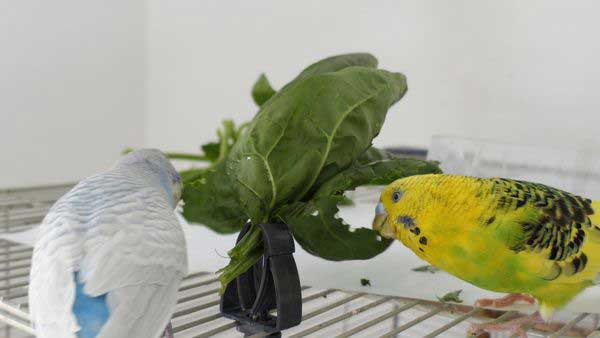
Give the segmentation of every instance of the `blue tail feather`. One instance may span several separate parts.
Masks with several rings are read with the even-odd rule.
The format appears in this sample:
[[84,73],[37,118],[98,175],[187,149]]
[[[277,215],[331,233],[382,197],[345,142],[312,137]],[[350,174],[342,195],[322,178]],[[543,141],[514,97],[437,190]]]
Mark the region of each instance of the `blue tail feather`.
[[98,334],[108,319],[110,314],[106,301],[106,295],[102,295],[97,297],[91,297],[84,293],[84,284],[80,282],[78,277],[79,273],[77,271],[74,275],[74,279],[76,284],[76,296],[72,311],[76,317],[78,324],[81,328],[77,335],[78,338],[95,338]]

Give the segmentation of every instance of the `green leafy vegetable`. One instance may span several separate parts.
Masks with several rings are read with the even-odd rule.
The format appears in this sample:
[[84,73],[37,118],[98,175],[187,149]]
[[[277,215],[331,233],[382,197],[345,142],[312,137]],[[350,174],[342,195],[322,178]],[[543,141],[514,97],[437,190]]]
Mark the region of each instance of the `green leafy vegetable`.
[[462,290],[456,290],[448,293],[441,297],[436,297],[439,301],[443,303],[450,302],[458,303],[462,303],[463,301],[464,300],[460,299],[460,293],[464,290],[460,289]]
[[361,278],[360,280],[361,286],[371,286],[370,280],[365,278]]
[[219,159],[220,149],[220,143],[215,142],[211,142],[205,144],[201,146],[201,148],[207,159],[211,162],[215,162]]
[[432,273],[432,274],[437,272],[441,270],[440,269],[434,266],[430,265],[426,265],[415,268],[413,268],[412,271],[419,272],[427,272]]
[[248,130],[231,150],[226,169],[239,196],[239,201],[253,223],[267,221],[272,212],[285,204],[301,200],[322,182],[349,165],[369,147],[373,138],[379,133],[388,108],[403,96],[406,89],[405,80],[402,75],[374,69],[359,67],[350,67],[337,72],[317,75],[303,79],[295,86],[284,88],[265,104],[252,122]]
[[440,172],[437,165],[424,161],[400,159],[371,146],[373,138],[379,133],[389,107],[402,98],[407,89],[405,75],[377,69],[377,60],[370,54],[358,53],[327,58],[308,67],[276,93],[263,74],[253,87],[252,96],[261,109],[250,123],[238,129],[227,121],[218,133],[220,142],[203,146],[204,155],[213,162],[204,172],[194,169],[184,172],[184,216],[190,221],[204,224],[217,232],[226,233],[238,231],[249,220],[253,226],[240,242],[228,253],[231,259],[229,265],[221,270],[220,280],[223,286],[248,269],[260,258],[262,251],[261,233],[256,225],[265,222],[286,222],[300,245],[310,253],[331,260],[368,259],[384,251],[390,244],[390,240],[383,240],[372,230],[366,228],[352,229],[337,215],[338,205],[345,201],[344,192],[365,184],[387,184],[398,178],[411,175]]
[[367,53],[351,53],[353,54],[348,54],[329,57],[324,59],[309,66],[298,75],[294,81],[305,78],[326,73],[336,72],[343,69],[355,66],[358,66],[370,68],[377,68],[378,62],[376,58],[372,55]]
[[271,86],[265,74],[261,74],[259,78],[254,85],[252,89],[252,96],[256,104],[260,107],[276,93],[276,92]]
[[369,184],[388,184],[399,178],[417,174],[434,173],[440,172],[439,168],[425,161],[409,159],[390,159],[370,163],[363,165],[353,165],[338,174],[323,184],[315,193],[312,199],[307,202],[296,202],[281,209],[276,216],[290,226],[294,237],[303,248],[310,253],[329,260],[368,259],[377,255],[382,252],[391,244],[391,240],[383,239],[370,229],[364,228],[352,229],[341,219],[336,216],[343,191],[352,190],[358,186]]
[[339,201],[338,205],[343,206],[350,206],[354,205],[354,201],[350,198],[346,196],[342,195],[339,199]]
[[230,182],[230,178],[225,174],[225,162],[220,162],[214,169],[204,170],[197,179],[187,183],[184,177],[184,186],[182,199],[184,200],[183,216],[189,221],[204,224],[216,232],[221,233],[233,233],[239,231],[248,219],[243,209],[240,207],[237,194]]

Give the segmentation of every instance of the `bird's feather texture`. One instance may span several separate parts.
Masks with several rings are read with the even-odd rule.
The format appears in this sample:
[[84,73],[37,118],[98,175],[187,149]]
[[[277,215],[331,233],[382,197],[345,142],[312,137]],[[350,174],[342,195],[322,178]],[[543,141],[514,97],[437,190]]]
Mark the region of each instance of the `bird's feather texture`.
[[[388,186],[382,194],[381,200],[388,214],[388,220],[395,230],[396,237],[418,255],[432,264],[482,288],[500,292],[519,293],[528,293],[536,297],[547,312],[564,305],[583,289],[593,284],[600,274],[600,204],[578,196],[541,184],[505,179],[485,179],[452,175],[422,175],[399,180]],[[402,191],[402,196],[398,202],[392,201],[392,194],[396,191]]]
[[53,206],[43,221],[40,230],[40,236],[33,253],[29,295],[32,320],[35,324],[39,338],[65,338],[76,337],[78,326],[76,317],[72,310],[75,294],[74,273],[78,272],[79,281],[84,285],[84,293],[92,297],[106,295],[110,316],[98,337],[111,337],[150,338],[159,336],[166,325],[175,303],[176,291],[187,270],[187,259],[184,235],[174,214],[169,199],[160,186],[149,184],[149,180],[138,172],[129,172],[119,167],[102,174],[96,175],[82,181]]

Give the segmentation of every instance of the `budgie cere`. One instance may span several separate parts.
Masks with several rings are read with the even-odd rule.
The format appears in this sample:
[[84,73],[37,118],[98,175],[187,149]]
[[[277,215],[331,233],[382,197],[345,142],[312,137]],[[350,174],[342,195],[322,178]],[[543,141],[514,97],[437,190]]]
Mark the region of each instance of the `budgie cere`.
[[449,175],[421,175],[397,180],[384,189],[377,209],[373,227],[385,237],[398,239],[420,257],[433,265],[481,288],[499,292],[529,294],[539,301],[541,317],[546,320],[584,289],[598,283],[600,270],[600,202],[595,202],[545,185],[507,179],[486,179]]
[[40,226],[40,236],[34,248],[30,278],[29,300],[31,316],[38,338],[156,338],[163,334],[173,312],[180,283],[187,270],[186,244],[184,234],[173,212],[181,196],[181,178],[165,156],[158,150],[143,149],[129,153],[106,172],[89,177],[78,184],[52,207]]

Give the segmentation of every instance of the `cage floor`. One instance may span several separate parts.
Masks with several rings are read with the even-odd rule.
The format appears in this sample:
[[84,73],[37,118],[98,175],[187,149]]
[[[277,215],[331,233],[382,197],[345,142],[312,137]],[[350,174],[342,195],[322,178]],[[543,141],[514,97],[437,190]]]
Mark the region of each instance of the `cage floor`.
[[[325,289],[303,286],[302,294],[303,308],[302,324],[282,332],[285,337],[465,337],[471,323],[493,320],[504,320],[517,314],[513,312],[501,312],[408,298],[376,295],[363,292],[351,292],[334,289]],[[179,298],[172,321],[176,338],[225,337],[242,337],[241,333],[237,332],[235,322],[222,317],[219,311],[219,284],[215,274],[207,272],[193,272],[186,277],[179,291]],[[35,336],[29,321],[27,298],[28,277],[32,248],[26,245],[6,240],[0,240],[0,324],[0,338],[26,338]],[[25,230],[33,224],[39,223],[48,209],[70,185],[32,189],[0,191],[0,232],[13,232]],[[540,332],[541,327],[532,327],[528,333],[529,337],[585,337],[590,328],[599,326],[595,316],[588,314],[576,314],[567,319],[564,325],[557,325]],[[253,338],[264,337],[264,334],[255,334]],[[600,337],[598,333],[592,337]]]

